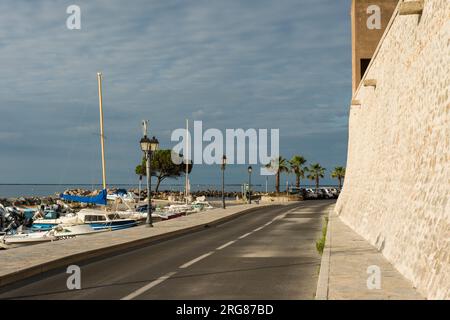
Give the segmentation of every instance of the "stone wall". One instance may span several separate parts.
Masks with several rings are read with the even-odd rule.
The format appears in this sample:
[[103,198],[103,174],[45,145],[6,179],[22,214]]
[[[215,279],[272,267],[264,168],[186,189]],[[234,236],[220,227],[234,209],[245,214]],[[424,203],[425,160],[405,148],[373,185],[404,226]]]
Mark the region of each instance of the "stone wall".
[[342,220],[379,249],[390,262],[425,296],[431,299],[450,299],[450,93],[450,0],[425,0],[423,15],[400,16],[395,12],[389,28],[381,41],[365,79],[376,79],[376,88],[360,86],[353,99],[361,101],[361,105],[350,107],[347,174],[343,191],[335,208]]

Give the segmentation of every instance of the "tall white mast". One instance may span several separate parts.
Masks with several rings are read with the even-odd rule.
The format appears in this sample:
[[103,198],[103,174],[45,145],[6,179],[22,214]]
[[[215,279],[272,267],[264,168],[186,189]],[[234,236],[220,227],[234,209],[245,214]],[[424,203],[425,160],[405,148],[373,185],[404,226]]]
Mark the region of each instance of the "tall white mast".
[[99,102],[100,120],[100,135],[101,145],[102,167],[102,175],[103,189],[106,189],[106,177],[105,160],[104,139],[104,132],[103,117],[102,96],[102,73],[98,71],[97,75],[98,85]]
[[186,204],[188,203],[189,189],[189,171],[188,173],[189,165],[189,122],[187,118],[186,121],[186,147],[185,154],[186,152],[185,161],[185,171],[186,169],[185,178],[185,198]]

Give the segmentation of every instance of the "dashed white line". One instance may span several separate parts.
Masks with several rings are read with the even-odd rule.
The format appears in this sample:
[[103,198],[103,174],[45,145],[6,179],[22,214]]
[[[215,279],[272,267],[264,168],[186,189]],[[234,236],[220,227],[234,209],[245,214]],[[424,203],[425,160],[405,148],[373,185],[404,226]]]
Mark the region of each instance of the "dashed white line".
[[280,220],[286,217],[286,214],[284,214],[279,216],[278,216],[271,220],[271,222],[276,222],[274,221]]
[[253,232],[248,232],[250,233],[247,233],[239,237],[238,239],[243,239],[251,234]]
[[209,252],[192,260],[186,263],[179,267],[179,268],[183,269],[188,267],[197,262],[209,256],[215,252]]
[[[143,287],[122,298],[121,300],[131,300],[142,294],[161,283],[173,276],[177,272],[171,272],[149,283]],[[257,228],[256,229],[241,236],[237,239],[243,239],[255,232],[259,231],[276,221],[284,218],[287,214],[283,214],[276,217],[262,226]],[[213,254],[215,252],[211,251],[196,258],[186,263],[179,267],[181,269],[187,268],[197,262]],[[216,250],[221,250],[235,243],[238,240],[233,240],[217,248]]]
[[216,250],[221,250],[235,243],[236,241],[237,240],[232,240],[234,241],[231,241],[217,248]]
[[122,298],[121,300],[131,300],[140,295],[141,295],[147,291],[173,276],[177,272],[170,272],[163,276],[162,276],[156,280],[153,281],[141,288]]

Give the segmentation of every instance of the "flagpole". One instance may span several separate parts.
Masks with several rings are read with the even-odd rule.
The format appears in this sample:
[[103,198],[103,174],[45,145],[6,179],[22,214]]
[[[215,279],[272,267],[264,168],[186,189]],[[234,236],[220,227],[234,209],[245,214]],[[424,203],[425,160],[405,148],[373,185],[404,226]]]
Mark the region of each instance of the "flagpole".
[[104,139],[104,128],[103,117],[102,96],[102,73],[98,71],[97,75],[98,85],[99,102],[100,120],[100,131],[101,145],[102,167],[102,171],[103,189],[106,189],[106,177],[105,160]]
[[186,147],[185,168],[186,172],[185,177],[185,199],[186,205],[188,202],[188,195],[189,175],[189,171],[188,173],[189,165],[189,122],[187,118],[186,121]]

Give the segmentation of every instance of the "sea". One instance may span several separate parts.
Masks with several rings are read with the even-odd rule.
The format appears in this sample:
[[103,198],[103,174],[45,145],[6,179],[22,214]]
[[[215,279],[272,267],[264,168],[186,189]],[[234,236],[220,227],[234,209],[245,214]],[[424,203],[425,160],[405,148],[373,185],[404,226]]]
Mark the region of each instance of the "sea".
[[[39,197],[56,195],[62,193],[68,189],[74,189],[97,190],[102,189],[102,184],[0,184],[0,198],[32,197],[35,196]],[[221,185],[207,184],[191,184],[191,192],[211,190],[221,190]],[[184,184],[165,184],[160,186],[159,191],[170,191],[175,192],[184,190]],[[108,188],[114,188],[129,189],[138,188],[138,184],[108,184]],[[239,192],[242,190],[242,186],[238,184],[230,184],[225,186],[225,192]],[[265,185],[255,185],[251,188],[256,191],[261,191],[265,190]],[[142,188],[146,188],[146,186],[143,182]]]
[[[34,196],[39,197],[58,195],[68,189],[100,190],[103,186],[100,184],[0,184],[0,199],[5,198],[32,197]],[[218,184],[191,184],[191,192],[214,190],[220,191],[222,187]],[[161,184],[159,191],[184,192],[184,184]],[[241,192],[244,187],[240,184],[225,184],[225,192]],[[108,188],[112,188],[131,189],[138,188],[138,184],[108,184]],[[252,186],[252,190],[258,192],[265,192],[266,188],[265,184],[256,184]],[[267,186],[267,191],[274,193],[275,189],[273,185]],[[314,188],[314,185],[302,185],[302,187],[310,188]],[[281,191],[285,191],[285,185],[280,186]],[[338,187],[335,185],[325,185],[329,187]],[[141,187],[146,188],[145,182]]]

